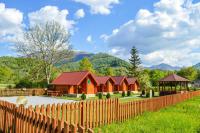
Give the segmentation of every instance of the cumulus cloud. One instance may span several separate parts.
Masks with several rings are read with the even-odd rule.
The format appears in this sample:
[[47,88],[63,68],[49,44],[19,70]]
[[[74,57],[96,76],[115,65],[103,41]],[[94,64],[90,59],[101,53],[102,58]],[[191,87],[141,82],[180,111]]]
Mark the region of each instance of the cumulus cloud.
[[73,1],[78,2],[86,5],[90,7],[90,10],[92,14],[98,14],[107,15],[111,13],[111,10],[114,4],[119,4],[119,0],[75,0]]
[[85,14],[84,10],[82,9],[80,9],[76,11],[75,16],[77,19],[84,18]]
[[87,42],[91,43],[92,41],[92,36],[90,35],[88,35],[86,39]]
[[13,37],[18,36],[16,35],[22,32],[23,22],[22,24],[23,20],[23,13],[18,10],[14,8],[6,8],[4,3],[0,3],[0,40],[1,42],[11,40],[13,39]]
[[152,12],[148,10],[144,9],[140,9],[137,14],[135,18],[127,22],[116,29],[109,35],[104,34],[100,37],[108,44],[111,49],[119,49],[118,53],[121,53],[122,57],[123,58],[127,57],[132,46],[135,46],[139,49],[144,65],[149,65],[161,63],[167,63],[171,65],[190,65],[199,62],[198,58],[193,59],[195,56],[198,57],[200,56],[198,53],[200,50],[200,3],[194,3],[190,0],[161,0],[154,4],[154,9]]
[[28,15],[30,23],[30,26],[34,26],[36,24],[43,24],[49,21],[55,21],[59,23],[67,29],[65,30],[69,30],[72,29],[73,26],[75,22],[72,20],[67,19],[67,17],[69,13],[67,9],[61,10],[57,9],[59,8],[55,6],[46,6],[37,11],[29,13]]

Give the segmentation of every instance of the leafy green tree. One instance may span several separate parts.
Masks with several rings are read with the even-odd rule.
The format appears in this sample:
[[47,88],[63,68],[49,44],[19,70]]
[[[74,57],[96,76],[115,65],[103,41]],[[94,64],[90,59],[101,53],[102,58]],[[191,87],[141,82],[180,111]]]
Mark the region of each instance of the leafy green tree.
[[12,74],[12,70],[7,67],[3,66],[1,67],[0,68],[0,83],[6,83],[10,82],[11,77],[13,73]]
[[93,66],[89,59],[86,57],[82,59],[79,63],[79,70],[84,71],[86,70],[91,72],[94,73],[95,71],[93,68]]
[[177,74],[186,78],[192,81],[197,79],[198,77],[198,70],[193,67],[184,67],[186,68],[182,68],[179,72],[178,70]]
[[105,75],[108,76],[114,76],[115,74],[114,73],[114,69],[111,67],[110,67],[106,68],[106,70]]
[[168,72],[167,71],[157,70],[151,70],[149,74],[150,78],[150,79],[152,86],[158,86],[158,80],[159,80],[167,75]]
[[123,76],[121,75],[125,76],[128,74],[126,73],[128,73],[126,68],[122,67],[117,67],[119,68],[115,68],[115,75],[118,76]]
[[131,65],[129,69],[129,76],[132,76],[137,77],[139,74],[139,67],[141,63],[141,61],[137,50],[133,45],[133,48],[131,50],[131,59],[130,57],[129,61]]
[[145,90],[150,88],[151,86],[149,74],[145,71],[143,70],[141,71],[140,72],[138,78],[140,85],[141,90]]

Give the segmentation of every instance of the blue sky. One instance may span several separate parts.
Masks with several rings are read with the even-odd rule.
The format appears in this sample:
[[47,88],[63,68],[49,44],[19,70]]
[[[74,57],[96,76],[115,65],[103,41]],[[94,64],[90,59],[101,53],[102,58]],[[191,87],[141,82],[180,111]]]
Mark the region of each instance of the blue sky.
[[[141,54],[142,61],[145,66],[162,63],[167,63],[171,65],[188,66],[200,62],[197,57],[200,57],[199,50],[200,52],[200,45],[197,40],[200,40],[200,33],[195,29],[200,27],[199,22],[200,5],[198,0],[128,0],[61,0],[0,0],[0,4],[5,6],[0,6],[0,32],[0,56],[15,55],[17,54],[10,49],[11,43],[9,35],[18,36],[15,34],[20,34],[23,27],[27,27],[33,23],[36,23],[44,20],[55,19],[59,22],[58,18],[62,19],[61,24],[65,25],[67,30],[73,32],[71,39],[71,43],[74,49],[83,51],[96,53],[101,52],[105,52],[119,57],[125,59],[129,59],[129,51],[132,46],[136,46]],[[81,14],[75,15],[78,10],[82,10]],[[180,34],[181,29],[183,29],[183,34]]]

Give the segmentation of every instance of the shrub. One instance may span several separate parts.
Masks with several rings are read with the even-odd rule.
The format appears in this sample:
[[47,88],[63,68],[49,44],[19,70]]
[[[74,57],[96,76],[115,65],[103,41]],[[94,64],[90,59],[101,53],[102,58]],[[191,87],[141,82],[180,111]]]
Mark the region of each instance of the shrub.
[[131,91],[128,91],[127,94],[128,97],[131,96]]
[[98,98],[101,99],[103,98],[103,94],[102,93],[98,93]]
[[122,97],[125,97],[125,92],[123,90],[122,95]]
[[150,93],[148,91],[146,94],[147,99],[149,96],[150,98]]
[[107,93],[106,97],[107,99],[111,98],[111,97],[110,93]]
[[84,93],[81,95],[81,99],[84,100],[86,99],[86,95]]

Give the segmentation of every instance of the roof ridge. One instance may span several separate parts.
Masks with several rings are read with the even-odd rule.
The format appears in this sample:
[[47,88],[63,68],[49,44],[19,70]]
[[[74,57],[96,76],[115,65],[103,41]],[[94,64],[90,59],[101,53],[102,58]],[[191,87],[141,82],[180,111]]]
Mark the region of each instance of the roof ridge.
[[173,73],[172,75],[174,80],[176,81],[177,80],[175,76],[177,75]]
[[82,72],[90,72],[86,70],[84,71],[76,71],[64,72],[62,73],[69,73]]

